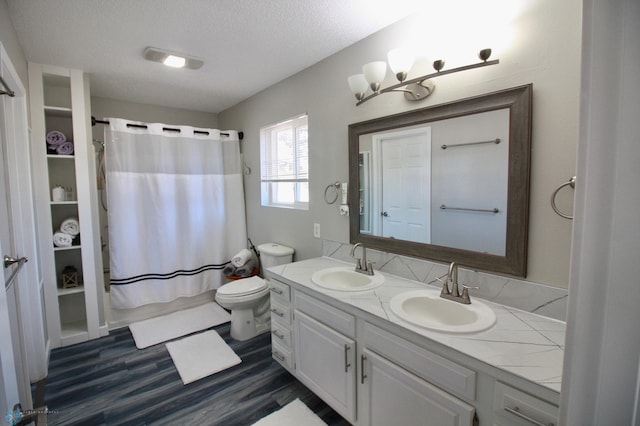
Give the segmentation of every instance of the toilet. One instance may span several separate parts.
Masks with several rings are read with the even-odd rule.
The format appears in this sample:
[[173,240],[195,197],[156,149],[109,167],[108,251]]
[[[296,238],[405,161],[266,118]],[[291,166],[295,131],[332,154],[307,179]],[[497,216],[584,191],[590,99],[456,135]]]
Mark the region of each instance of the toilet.
[[[247,340],[270,330],[270,293],[268,281],[257,276],[241,279],[223,285],[216,291],[215,298],[216,302],[225,309],[231,310],[231,327],[230,334],[233,339],[242,341]],[[273,243],[266,243],[258,246],[262,269],[268,278],[267,268],[292,262],[294,250],[292,248]]]

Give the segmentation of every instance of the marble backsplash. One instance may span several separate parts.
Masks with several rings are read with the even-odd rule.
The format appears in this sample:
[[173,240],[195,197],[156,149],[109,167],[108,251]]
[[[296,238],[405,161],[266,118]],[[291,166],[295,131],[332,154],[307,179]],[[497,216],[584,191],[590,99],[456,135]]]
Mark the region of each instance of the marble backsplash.
[[[476,297],[562,321],[566,319],[568,290],[524,280],[481,272],[462,268],[458,270],[459,282],[479,287],[479,289],[469,289],[471,298]],[[445,277],[448,271],[448,265],[441,263],[383,252],[367,248],[367,259],[374,262],[374,269],[401,277],[441,288],[442,284],[436,279]],[[351,244],[323,240],[323,255],[332,258],[348,262],[354,263],[354,259],[350,257]]]

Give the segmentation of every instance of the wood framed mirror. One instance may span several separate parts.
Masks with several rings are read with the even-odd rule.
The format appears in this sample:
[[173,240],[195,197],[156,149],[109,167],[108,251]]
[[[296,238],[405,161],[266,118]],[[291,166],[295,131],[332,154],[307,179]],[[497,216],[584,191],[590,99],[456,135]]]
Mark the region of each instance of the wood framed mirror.
[[527,261],[532,112],[532,84],[522,86],[421,109],[370,120],[349,125],[349,166],[350,242],[392,253],[445,262],[455,262],[470,268],[525,277]]

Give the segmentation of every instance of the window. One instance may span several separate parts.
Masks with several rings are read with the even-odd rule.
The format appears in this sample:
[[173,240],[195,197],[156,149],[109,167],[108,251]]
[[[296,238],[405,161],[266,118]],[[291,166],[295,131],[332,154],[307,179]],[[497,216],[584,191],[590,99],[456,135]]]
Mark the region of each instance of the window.
[[267,206],[307,210],[309,201],[308,166],[308,135],[307,114],[278,124],[262,127],[260,133],[261,151],[261,204]]

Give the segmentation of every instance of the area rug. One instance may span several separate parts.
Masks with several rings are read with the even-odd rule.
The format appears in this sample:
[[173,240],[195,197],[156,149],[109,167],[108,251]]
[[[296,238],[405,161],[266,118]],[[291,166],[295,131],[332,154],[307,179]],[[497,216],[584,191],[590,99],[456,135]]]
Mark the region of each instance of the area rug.
[[153,318],[130,324],[129,328],[132,334],[138,349],[141,349],[165,342],[230,321],[231,315],[217,304],[213,302],[196,307]]
[[303,403],[298,399],[296,399],[278,411],[272,413],[252,425],[254,426],[328,426],[318,416]]
[[172,342],[166,343],[166,347],[174,362],[182,381],[185,385],[203,378],[238,364],[242,361],[219,335],[216,331],[210,330],[205,332],[197,334]]

